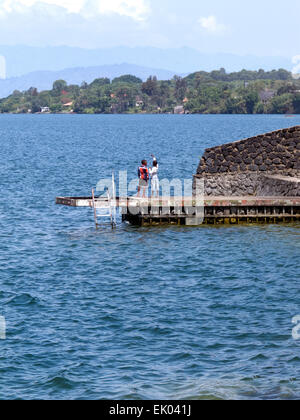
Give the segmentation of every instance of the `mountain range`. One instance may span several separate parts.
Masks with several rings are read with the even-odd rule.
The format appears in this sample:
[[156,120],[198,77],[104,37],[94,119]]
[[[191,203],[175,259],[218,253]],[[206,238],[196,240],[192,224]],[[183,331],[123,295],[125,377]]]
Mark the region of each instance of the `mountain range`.
[[291,71],[292,63],[290,58],[280,57],[262,57],[246,55],[242,56],[225,53],[219,53],[211,54],[203,53],[195,49],[185,47],[181,48],[175,48],[163,49],[152,47],[119,47],[96,49],[87,49],[63,46],[57,47],[0,46],[0,54],[6,58],[6,72],[8,78],[19,76],[29,73],[42,70],[49,71],[57,71],[66,68],[98,66],[126,63],[134,64],[139,66],[169,70],[178,73],[190,73],[201,70],[210,71],[223,67],[229,72],[242,70],[244,68],[248,70],[257,70],[261,68],[268,70],[283,68]]

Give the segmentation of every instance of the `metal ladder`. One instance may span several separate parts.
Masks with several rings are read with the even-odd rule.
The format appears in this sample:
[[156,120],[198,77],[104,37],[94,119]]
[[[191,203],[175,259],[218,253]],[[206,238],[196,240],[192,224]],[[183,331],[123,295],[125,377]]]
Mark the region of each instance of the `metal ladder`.
[[[95,191],[93,187],[92,191],[92,205],[94,212],[94,217],[96,229],[100,228],[99,227],[98,218],[110,218],[110,223],[113,230],[116,226],[116,189],[115,185],[114,172],[112,175],[112,193],[111,195],[108,189],[107,193],[107,197],[104,201],[103,199],[99,200],[95,197]],[[99,205],[99,203],[103,203],[103,206]],[[107,208],[108,212],[104,212]]]

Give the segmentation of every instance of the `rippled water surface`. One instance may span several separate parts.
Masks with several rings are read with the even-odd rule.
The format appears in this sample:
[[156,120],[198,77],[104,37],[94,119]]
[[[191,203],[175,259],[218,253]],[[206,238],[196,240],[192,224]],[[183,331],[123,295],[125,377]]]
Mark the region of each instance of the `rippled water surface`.
[[109,176],[112,170],[127,169],[134,175],[140,159],[154,152],[159,157],[162,177],[190,178],[195,171],[200,157],[206,147],[293,125],[300,124],[300,116],[290,119],[280,116],[51,116],[0,116],[0,236],[0,315],[5,316],[7,324],[7,339],[0,341],[0,398],[102,399],[211,398],[300,398],[300,342],[292,339],[292,318],[300,313],[299,264],[299,226],[240,226],[216,228],[137,228],[120,224],[113,233],[107,225],[95,232],[92,210],[64,208],[54,204],[56,195],[87,195],[100,178]]

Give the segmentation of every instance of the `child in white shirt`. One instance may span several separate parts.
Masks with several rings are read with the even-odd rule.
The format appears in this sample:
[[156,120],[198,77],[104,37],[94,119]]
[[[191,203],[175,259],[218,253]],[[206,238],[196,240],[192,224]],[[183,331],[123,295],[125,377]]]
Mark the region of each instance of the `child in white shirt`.
[[156,157],[153,156],[153,166],[154,167],[150,168],[151,182],[151,191],[152,197],[154,197],[156,193],[157,197],[159,197],[159,191],[160,187],[158,175],[159,166]]

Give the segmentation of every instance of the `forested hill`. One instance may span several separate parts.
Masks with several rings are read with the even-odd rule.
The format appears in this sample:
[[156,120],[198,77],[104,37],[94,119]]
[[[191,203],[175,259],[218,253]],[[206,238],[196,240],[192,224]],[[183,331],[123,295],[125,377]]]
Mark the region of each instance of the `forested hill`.
[[191,74],[184,78],[176,76],[170,80],[160,81],[154,76],[150,76],[146,82],[132,75],[126,75],[110,80],[106,78],[99,78],[88,84],[83,82],[80,86],[76,85],[69,85],[63,80],[54,81],[52,90],[39,92],[34,86],[25,92],[16,91],[8,97],[0,100],[0,113],[36,113],[41,112],[64,113],[70,112],[81,113],[183,113],[227,114],[280,113],[300,113],[300,80],[294,78],[292,74],[282,69],[276,71],[266,72],[264,70],[229,73],[222,69],[210,73],[202,71]]

